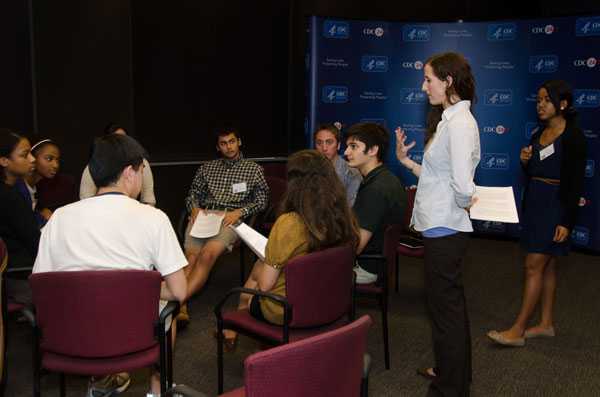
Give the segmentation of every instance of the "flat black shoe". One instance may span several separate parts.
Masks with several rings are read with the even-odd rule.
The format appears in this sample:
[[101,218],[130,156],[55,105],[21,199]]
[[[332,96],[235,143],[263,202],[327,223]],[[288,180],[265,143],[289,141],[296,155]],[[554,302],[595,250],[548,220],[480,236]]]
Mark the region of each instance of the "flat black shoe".
[[[433,380],[436,378],[435,373],[435,369],[430,367],[428,368],[418,368],[416,371],[417,374],[429,380]],[[430,369],[432,373],[433,372],[434,376],[430,373]]]

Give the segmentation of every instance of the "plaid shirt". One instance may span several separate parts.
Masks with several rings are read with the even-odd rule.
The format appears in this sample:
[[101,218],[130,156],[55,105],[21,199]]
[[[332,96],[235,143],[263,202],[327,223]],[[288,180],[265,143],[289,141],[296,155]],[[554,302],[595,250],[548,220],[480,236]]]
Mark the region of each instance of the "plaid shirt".
[[[231,160],[223,158],[204,163],[198,169],[194,178],[187,197],[185,201],[188,211],[198,207],[206,209],[242,209],[242,218],[249,217],[266,209],[269,197],[269,189],[262,168],[255,162],[244,159],[241,153],[237,160]],[[233,192],[235,184],[247,183],[245,191]]]

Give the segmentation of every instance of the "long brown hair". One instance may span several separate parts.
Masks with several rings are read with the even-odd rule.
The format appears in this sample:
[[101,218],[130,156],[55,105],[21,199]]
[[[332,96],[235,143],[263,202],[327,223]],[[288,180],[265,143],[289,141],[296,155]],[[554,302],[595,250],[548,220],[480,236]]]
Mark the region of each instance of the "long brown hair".
[[[470,100],[472,105],[476,102],[475,83],[471,68],[464,56],[458,53],[452,52],[437,54],[430,57],[425,63],[431,67],[435,76],[444,82],[448,77],[452,77],[452,85],[446,89],[446,96],[449,102],[452,96],[456,95],[462,100]],[[432,138],[440,121],[444,109],[441,105],[431,106],[427,119],[427,128],[425,142],[426,143]]]
[[358,226],[355,218],[349,207],[344,188],[336,173],[331,161],[316,150],[302,150],[291,155],[288,160],[287,167],[288,186],[280,207],[280,213],[296,212],[302,219],[308,231],[309,252],[339,245],[350,244],[355,248],[358,243]]

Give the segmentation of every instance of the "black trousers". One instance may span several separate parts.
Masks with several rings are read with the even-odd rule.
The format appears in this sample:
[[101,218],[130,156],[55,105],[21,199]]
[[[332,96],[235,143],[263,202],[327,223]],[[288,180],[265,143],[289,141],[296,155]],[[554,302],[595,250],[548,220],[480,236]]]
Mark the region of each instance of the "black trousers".
[[461,397],[468,396],[471,378],[471,343],[470,328],[465,299],[462,275],[462,264],[468,245],[468,233],[457,233],[449,236],[434,238],[424,238],[425,256],[425,282],[428,307],[431,321],[433,344],[436,363],[436,378],[431,384],[427,396]]

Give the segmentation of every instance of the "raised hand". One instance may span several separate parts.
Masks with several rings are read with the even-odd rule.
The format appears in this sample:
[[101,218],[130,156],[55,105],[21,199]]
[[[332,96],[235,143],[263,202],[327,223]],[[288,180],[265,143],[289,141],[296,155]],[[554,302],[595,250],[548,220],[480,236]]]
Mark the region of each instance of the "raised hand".
[[396,156],[400,162],[401,162],[408,157],[408,153],[410,149],[412,149],[416,145],[416,141],[413,141],[407,145],[406,143],[407,136],[405,132],[398,126],[395,131],[396,137]]
[[520,154],[520,158],[521,162],[526,163],[531,159],[532,155],[532,147],[530,144],[529,146],[522,148]]

